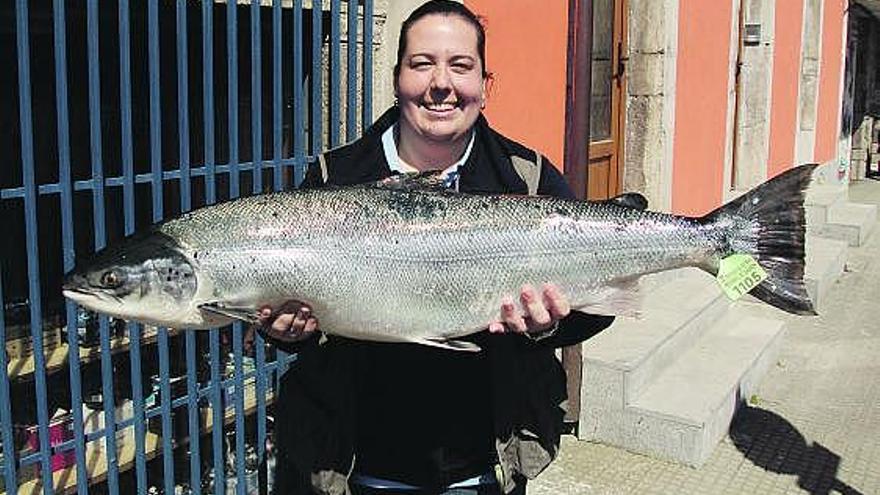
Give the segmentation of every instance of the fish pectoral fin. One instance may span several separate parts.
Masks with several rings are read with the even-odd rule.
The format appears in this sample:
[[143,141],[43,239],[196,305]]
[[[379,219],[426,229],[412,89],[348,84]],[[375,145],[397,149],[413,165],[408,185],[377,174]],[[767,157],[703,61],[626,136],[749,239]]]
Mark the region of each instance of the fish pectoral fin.
[[588,294],[586,300],[576,308],[589,313],[616,316],[624,316],[636,318],[640,317],[643,297],[637,277],[620,281],[610,285],[602,287]]
[[218,302],[211,302],[198,305],[199,309],[213,314],[242,321],[250,324],[254,324],[258,322],[258,312],[256,308],[250,307],[238,307],[226,306]]
[[481,349],[478,345],[468,341],[451,339],[433,338],[427,338],[413,341],[416,343],[454,351],[473,352],[480,352]]

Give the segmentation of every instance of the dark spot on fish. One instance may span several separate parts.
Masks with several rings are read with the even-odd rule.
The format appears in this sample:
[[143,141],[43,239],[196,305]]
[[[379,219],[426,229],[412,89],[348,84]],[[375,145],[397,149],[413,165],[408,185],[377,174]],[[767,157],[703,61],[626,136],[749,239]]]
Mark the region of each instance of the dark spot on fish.
[[387,203],[389,208],[405,219],[432,218],[443,215],[446,210],[446,203],[439,197],[435,195],[423,193],[404,191],[395,191],[388,195]]
[[567,208],[560,206],[558,206],[554,211],[556,214],[564,216],[569,216],[571,211]]
[[196,259],[198,259],[199,253],[200,252],[196,251],[193,254],[193,258]]
[[272,214],[273,218],[277,218],[279,215],[277,211],[273,211]]

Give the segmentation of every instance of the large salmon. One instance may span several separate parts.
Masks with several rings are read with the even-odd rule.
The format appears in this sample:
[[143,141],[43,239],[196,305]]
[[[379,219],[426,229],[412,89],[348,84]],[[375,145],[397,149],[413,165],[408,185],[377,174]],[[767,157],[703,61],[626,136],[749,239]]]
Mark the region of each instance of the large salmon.
[[640,275],[694,265],[714,275],[722,258],[738,252],[753,256],[770,277],[751,291],[755,297],[794,314],[814,313],[803,282],[805,222],[803,199],[815,165],[794,168],[700,219],[597,203],[541,197],[463,194],[414,187],[403,178],[385,184],[282,192],[243,198],[194,210],[102,251],[68,275],[63,294],[91,310],[161,326],[200,329],[224,325],[235,319],[254,321],[256,309],[294,299],[310,305],[324,332],[373,341],[417,342],[445,347],[462,347],[456,338],[482,330],[498,316],[503,296],[517,295],[524,284],[556,283],[574,307],[593,313],[625,314],[634,310],[633,288]]

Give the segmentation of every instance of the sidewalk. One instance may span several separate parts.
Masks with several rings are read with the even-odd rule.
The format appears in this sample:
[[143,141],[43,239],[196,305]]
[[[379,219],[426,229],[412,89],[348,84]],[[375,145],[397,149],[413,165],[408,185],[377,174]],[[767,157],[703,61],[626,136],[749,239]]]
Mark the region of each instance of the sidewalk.
[[[608,446],[578,441],[573,435],[564,436],[559,459],[529,486],[529,495],[588,494],[866,494],[880,494],[880,225],[865,245],[849,250],[847,269],[830,294],[826,308],[818,317],[795,317],[768,307],[755,308],[787,323],[785,341],[776,366],[767,373],[747,409],[742,410],[727,436],[702,468],[695,469],[631,453]],[[850,186],[850,201],[880,205],[880,181],[867,180]]]

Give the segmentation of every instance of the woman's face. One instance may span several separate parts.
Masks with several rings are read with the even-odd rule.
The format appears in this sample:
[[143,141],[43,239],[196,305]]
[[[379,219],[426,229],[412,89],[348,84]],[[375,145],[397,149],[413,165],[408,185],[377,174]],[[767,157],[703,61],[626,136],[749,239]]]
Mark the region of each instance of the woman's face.
[[413,23],[407,34],[406,50],[401,59],[399,73],[395,87],[401,111],[402,125],[408,126],[416,135],[433,142],[453,142],[465,136],[475,122],[482,108],[485,87],[482,64],[478,54],[476,29],[465,20],[455,15],[431,14]]

